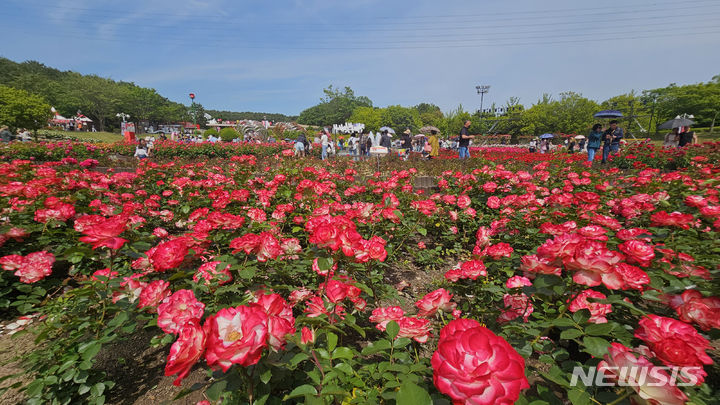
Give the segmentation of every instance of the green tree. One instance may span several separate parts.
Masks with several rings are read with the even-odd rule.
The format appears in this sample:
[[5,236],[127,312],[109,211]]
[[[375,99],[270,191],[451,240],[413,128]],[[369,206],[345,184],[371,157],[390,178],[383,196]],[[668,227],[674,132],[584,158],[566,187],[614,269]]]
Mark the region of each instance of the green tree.
[[382,126],[388,126],[399,132],[401,132],[408,128],[412,131],[417,131],[422,125],[418,111],[413,108],[403,107],[399,105],[389,106],[382,110],[380,124]]
[[52,117],[51,106],[41,97],[37,95],[31,94],[26,91],[9,87],[0,84],[0,125],[6,125],[12,129],[23,128],[36,130],[47,125],[48,120]]
[[355,108],[355,109],[349,119],[350,122],[357,123],[361,123],[365,124],[365,131],[376,131],[380,128],[381,124],[383,109],[372,107],[365,107],[363,106]]
[[302,124],[323,126],[322,125],[340,124],[348,121],[356,107],[372,107],[372,103],[369,98],[362,96],[356,96],[350,87],[346,87],[342,90],[330,86],[322,91],[326,94],[321,100],[320,104],[309,108],[303,111],[298,118],[298,122]]

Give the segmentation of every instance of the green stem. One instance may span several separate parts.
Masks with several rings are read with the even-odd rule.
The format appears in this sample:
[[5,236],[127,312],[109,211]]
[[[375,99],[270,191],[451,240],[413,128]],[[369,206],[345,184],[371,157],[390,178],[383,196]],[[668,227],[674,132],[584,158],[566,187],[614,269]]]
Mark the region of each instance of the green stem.
[[616,405],[623,401],[623,400],[627,398],[634,393],[634,391],[629,389],[626,389],[625,393],[621,396],[615,400],[611,402],[607,403],[607,405]]

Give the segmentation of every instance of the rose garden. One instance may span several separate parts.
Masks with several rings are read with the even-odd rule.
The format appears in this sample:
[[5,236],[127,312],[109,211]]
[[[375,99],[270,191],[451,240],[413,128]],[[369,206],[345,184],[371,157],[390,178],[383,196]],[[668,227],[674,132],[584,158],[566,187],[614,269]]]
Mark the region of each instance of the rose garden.
[[[59,143],[12,143],[1,147],[0,303],[6,328],[0,342],[13,371],[0,376],[2,400],[35,404],[133,403],[274,404],[712,404],[720,394],[720,288],[718,282],[720,243],[720,143],[709,143],[668,151],[643,142],[624,150],[606,165],[589,165],[581,156],[564,153],[532,154],[521,148],[472,148],[472,159],[401,160],[391,157],[357,162],[344,158],[321,162],[317,157],[293,158],[290,144],[183,144],[157,141],[154,159],[136,163],[117,158],[133,153],[131,144]],[[146,396],[158,383],[167,387],[158,397]],[[162,359],[149,365],[149,353]]]

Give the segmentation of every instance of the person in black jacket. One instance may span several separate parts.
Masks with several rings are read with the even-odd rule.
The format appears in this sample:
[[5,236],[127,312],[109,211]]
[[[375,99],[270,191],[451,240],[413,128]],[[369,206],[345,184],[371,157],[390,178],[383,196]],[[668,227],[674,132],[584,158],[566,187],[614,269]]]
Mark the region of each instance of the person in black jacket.
[[412,146],[411,132],[410,129],[406,129],[403,134],[402,139],[402,148],[407,150],[408,152],[411,150]]
[[391,146],[391,140],[389,134],[387,130],[384,130],[381,135],[380,146],[388,148],[392,147]]

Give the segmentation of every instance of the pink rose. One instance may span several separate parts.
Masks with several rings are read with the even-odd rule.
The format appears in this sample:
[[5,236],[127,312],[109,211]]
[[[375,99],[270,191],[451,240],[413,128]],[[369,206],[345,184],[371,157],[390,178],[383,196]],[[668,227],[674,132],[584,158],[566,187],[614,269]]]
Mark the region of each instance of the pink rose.
[[200,327],[198,319],[191,319],[182,326],[179,331],[179,337],[171,347],[167,360],[165,371],[166,376],[178,374],[177,379],[172,383],[178,387],[181,382],[189,373],[194,365],[202,355],[205,349],[206,339],[205,331]]
[[165,332],[169,334],[177,334],[185,324],[191,320],[200,320],[204,313],[205,305],[196,299],[192,290],[183,289],[177,291],[170,296],[164,299],[157,309],[158,315],[157,325]]
[[449,294],[445,289],[441,288],[425,295],[422,299],[418,300],[415,304],[419,309],[418,316],[424,317],[432,315],[439,310],[445,312],[451,312],[456,308],[456,304],[450,301],[452,298],[452,294]]
[[605,299],[607,298],[605,294],[589,289],[582,291],[570,304],[568,309],[573,313],[583,309],[587,309],[590,311],[591,315],[589,322],[596,323],[607,323],[606,314],[612,312],[612,305],[588,301],[588,298],[596,299]]
[[458,319],[452,321],[441,330],[437,350],[432,356],[433,380],[439,391],[451,397],[454,404],[472,404],[479,405],[512,404],[519,398],[520,391],[529,387],[525,372],[525,361],[503,338],[496,335],[476,321],[468,319]]
[[204,328],[207,338],[207,348],[205,356],[208,365],[212,367],[219,366],[225,373],[234,363],[245,367],[255,364],[259,361],[263,350],[267,345],[267,316],[259,306],[239,306],[222,309],[205,321]]

